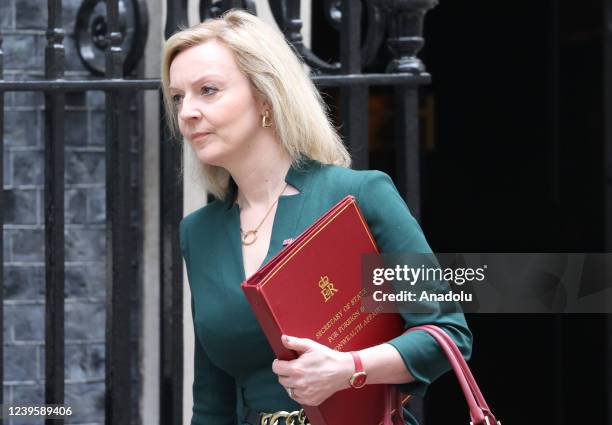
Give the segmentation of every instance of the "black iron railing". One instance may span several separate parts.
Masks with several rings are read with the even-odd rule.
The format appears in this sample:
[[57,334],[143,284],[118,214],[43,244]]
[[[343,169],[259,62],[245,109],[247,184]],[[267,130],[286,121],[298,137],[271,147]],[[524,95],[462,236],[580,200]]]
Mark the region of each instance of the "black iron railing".
[[[123,79],[141,59],[148,20],[142,0],[106,0],[106,15],[94,19],[87,44],[105,50],[105,66],[91,58],[83,59],[92,73],[105,76],[95,80],[65,80],[64,32],[61,26],[62,0],[48,0],[48,22],[44,81],[4,81],[3,76],[2,34],[0,32],[0,101],[4,106],[4,92],[37,91],[45,94],[45,187],[44,191],[46,291],[45,362],[45,403],[64,402],[64,161],[64,124],[66,93],[100,90],[106,93],[106,214],[107,262],[106,385],[106,424],[128,424],[132,415],[131,369],[128,320],[131,302],[128,290],[136,281],[134,262],[134,235],[129,218],[133,200],[130,196],[128,121],[128,100],[133,94],[146,90],[159,90],[160,80]],[[353,154],[354,168],[368,168],[368,99],[370,86],[385,85],[394,87],[396,123],[395,139],[397,185],[418,217],[419,211],[418,87],[431,79],[416,56],[423,43],[421,35],[424,15],[437,0],[406,0],[324,1],[328,19],[340,33],[340,62],[328,64],[306,48],[301,38],[300,0],[270,0],[269,4],[278,25],[313,71],[313,80],[320,87],[338,87],[340,92],[341,116],[343,136]],[[177,179],[182,146],[171,141],[161,118],[160,163],[161,182],[160,203],[161,313],[160,424],[182,424],[182,344],[183,322],[182,263],[176,230],[182,215],[182,185]],[[234,6],[256,12],[253,0],[203,1],[199,8],[202,19],[216,16]],[[168,0],[165,36],[169,37],[179,25],[187,24],[187,0]],[[377,54],[386,38],[393,57],[384,74],[363,74],[362,69]],[[79,17],[82,26],[87,24],[96,4],[103,1],[84,0]],[[120,16],[120,3],[130,3],[135,31],[125,27],[126,16]],[[0,310],[2,307],[3,245],[0,239]],[[366,12],[368,26],[363,46],[361,40],[362,16]],[[3,149],[0,148],[0,188],[3,187]],[[0,147],[3,146],[4,112],[0,116]],[[124,61],[124,45],[130,45],[129,53]],[[0,381],[5,376],[0,362]],[[4,205],[2,195],[0,189],[0,205]]]
[[[65,276],[64,225],[64,124],[65,92],[45,92],[45,181],[44,185],[45,249],[45,402],[49,404],[64,404],[64,280]],[[61,26],[62,5],[60,0],[49,0],[48,7],[47,45],[45,51],[45,77],[48,81],[64,79],[65,53],[63,43],[64,32]],[[46,423],[50,424],[52,420],[46,419]],[[58,422],[63,425],[63,419]]]

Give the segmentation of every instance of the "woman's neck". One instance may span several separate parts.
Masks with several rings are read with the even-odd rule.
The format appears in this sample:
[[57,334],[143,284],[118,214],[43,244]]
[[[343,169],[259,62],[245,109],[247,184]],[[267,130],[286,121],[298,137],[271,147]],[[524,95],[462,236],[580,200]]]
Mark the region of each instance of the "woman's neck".
[[292,163],[291,157],[279,145],[275,143],[268,146],[265,152],[258,151],[256,155],[250,155],[242,159],[239,164],[228,170],[238,187],[237,202],[243,210],[258,205],[265,207],[271,205],[281,194],[286,184],[284,179]]

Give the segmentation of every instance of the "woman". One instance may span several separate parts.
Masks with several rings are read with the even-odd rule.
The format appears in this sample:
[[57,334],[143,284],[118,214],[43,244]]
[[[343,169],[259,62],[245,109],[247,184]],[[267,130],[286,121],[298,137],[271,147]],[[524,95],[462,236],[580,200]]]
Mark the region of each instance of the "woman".
[[[283,248],[284,240],[293,238],[348,193],[355,195],[382,252],[431,252],[421,230],[386,174],[375,171],[353,171],[348,168],[351,159],[326,114],[324,103],[281,33],[246,12],[232,11],[221,17],[178,32],[165,43],[162,69],[163,91],[171,129],[183,136],[192,148],[188,150],[207,181],[208,189],[219,199],[183,218],[179,233],[191,287],[195,340],[192,425],[259,424],[261,412],[294,411],[302,405],[317,405],[339,390],[349,387],[357,366],[352,354],[337,352],[308,339],[284,335],[283,344],[301,355],[293,361],[277,361],[242,293],[239,284]],[[448,369],[445,357],[428,334],[414,332],[356,353],[367,374],[366,384],[386,383],[397,384],[402,391],[423,395],[427,385]],[[471,350],[471,335],[462,316],[437,314],[404,316],[408,327],[431,322],[444,328],[468,357]],[[408,414],[405,420],[415,424],[414,418]]]

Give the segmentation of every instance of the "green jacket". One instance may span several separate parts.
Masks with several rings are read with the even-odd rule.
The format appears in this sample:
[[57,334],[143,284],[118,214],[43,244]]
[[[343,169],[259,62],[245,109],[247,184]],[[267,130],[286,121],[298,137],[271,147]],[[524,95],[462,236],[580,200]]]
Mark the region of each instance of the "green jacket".
[[[239,207],[233,202],[236,189],[234,184],[225,200],[217,200],[186,216],[180,223],[181,247],[186,264],[190,286],[195,339],[192,425],[218,425],[242,423],[245,406],[260,411],[297,410],[300,406],[290,398],[270,368],[275,357],[239,285],[245,279],[240,238]],[[299,190],[299,194],[280,197],[275,215],[269,250],[264,264],[281,250],[284,239],[294,238],[332,206],[348,194],[354,194],[381,252],[432,252],[421,230],[387,174],[377,171],[358,171],[308,160],[300,167],[292,166],[284,180]],[[389,341],[400,353],[408,369],[418,381],[398,386],[405,392],[423,395],[427,385],[451,368],[434,340],[424,332],[411,332]],[[462,314],[433,314],[404,315],[407,328],[426,323],[434,323],[444,328],[454,340],[467,358],[471,352],[472,337]],[[417,423],[408,413],[406,423]]]

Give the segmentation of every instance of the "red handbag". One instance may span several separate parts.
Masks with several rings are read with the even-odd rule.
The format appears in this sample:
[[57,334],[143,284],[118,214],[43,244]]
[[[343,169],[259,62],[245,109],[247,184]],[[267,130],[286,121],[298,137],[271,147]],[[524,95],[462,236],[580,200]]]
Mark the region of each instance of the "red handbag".
[[[439,327],[432,325],[423,325],[408,329],[404,332],[420,331],[424,331],[431,335],[438,343],[446,355],[456,375],[467,402],[470,411],[471,425],[501,425],[501,422],[496,419],[485,400],[472,374],[470,369],[457,346],[451,338]],[[402,404],[404,397],[395,386],[390,386],[390,389],[386,396],[385,412],[384,419],[384,425],[404,425],[403,410]]]

